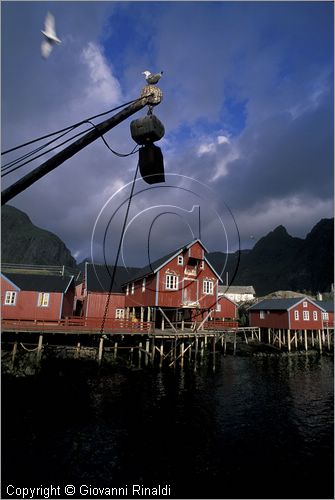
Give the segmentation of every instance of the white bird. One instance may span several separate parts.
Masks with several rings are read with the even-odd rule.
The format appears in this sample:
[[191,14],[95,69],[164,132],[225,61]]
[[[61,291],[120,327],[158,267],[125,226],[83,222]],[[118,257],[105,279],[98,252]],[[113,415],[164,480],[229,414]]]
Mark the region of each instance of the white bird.
[[150,71],[147,70],[141,73],[145,75],[146,80],[148,84],[156,84],[159,80],[161,77],[163,73],[163,71],[159,72],[161,73],[152,74]]
[[54,44],[56,43],[60,44],[61,40],[56,36],[55,25],[55,19],[53,15],[49,11],[45,19],[44,26],[44,30],[41,31],[45,38],[41,44],[41,53],[44,58],[48,58],[52,50]]

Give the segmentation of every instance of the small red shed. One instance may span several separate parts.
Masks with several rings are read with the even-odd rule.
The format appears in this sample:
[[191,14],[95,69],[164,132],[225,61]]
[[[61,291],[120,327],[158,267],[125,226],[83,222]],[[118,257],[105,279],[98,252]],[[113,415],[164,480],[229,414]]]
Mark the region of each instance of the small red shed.
[[74,276],[44,275],[43,274],[11,273],[3,272],[1,275],[1,311],[3,319],[24,320],[34,320],[57,321],[73,314],[74,296]]

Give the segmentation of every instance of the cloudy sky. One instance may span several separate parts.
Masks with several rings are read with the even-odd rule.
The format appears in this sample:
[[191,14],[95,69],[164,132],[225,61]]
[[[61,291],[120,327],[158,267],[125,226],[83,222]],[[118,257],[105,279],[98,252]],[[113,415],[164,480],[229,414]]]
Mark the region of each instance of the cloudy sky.
[[[154,111],[165,127],[165,137],[158,143],[164,155],[166,182],[152,187],[137,179],[121,256],[126,265],[142,264],[189,241],[199,234],[199,205],[201,236],[209,251],[235,251],[240,237],[242,248],[250,248],[261,237],[282,223],[293,236],[304,237],[321,218],[333,217],[333,2],[19,2],[2,2],[2,151],[111,109],[138,97],[145,83],[142,70],[165,71],[159,85],[163,93],[163,101]],[[26,212],[35,224],[56,233],[66,244],[78,262],[92,253],[94,260],[101,261],[103,250],[107,261],[112,260],[119,240],[138,155],[119,158],[109,151],[102,140],[98,140],[11,200],[10,204]],[[121,153],[129,153],[135,145],[130,134],[130,120],[146,115],[145,108],[108,133],[105,138],[111,148]],[[40,54],[44,19],[48,10],[55,15],[57,33],[62,41],[45,61]],[[7,187],[49,157],[50,153],[2,178],[2,188]],[[46,142],[42,142],[2,157],[2,166]]]

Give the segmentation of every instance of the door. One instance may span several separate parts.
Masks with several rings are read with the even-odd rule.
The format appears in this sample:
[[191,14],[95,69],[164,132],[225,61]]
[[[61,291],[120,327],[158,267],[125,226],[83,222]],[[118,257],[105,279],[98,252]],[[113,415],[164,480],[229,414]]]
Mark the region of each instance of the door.
[[183,281],[183,305],[196,305],[198,300],[198,280],[189,278],[184,278]]

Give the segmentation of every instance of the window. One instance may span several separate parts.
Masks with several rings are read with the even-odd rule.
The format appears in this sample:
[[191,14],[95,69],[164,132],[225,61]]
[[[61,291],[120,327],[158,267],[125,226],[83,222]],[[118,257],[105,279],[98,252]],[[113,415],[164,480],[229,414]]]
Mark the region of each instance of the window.
[[144,292],[146,287],[146,278],[143,278],[142,285],[142,292]]
[[6,291],[5,297],[5,301],[4,304],[7,305],[15,305],[16,301],[16,292],[14,291]]
[[124,309],[116,309],[115,318],[118,319],[124,319],[125,313]]
[[216,306],[215,312],[216,311],[217,312],[221,312],[221,304],[218,303]]
[[200,270],[204,270],[204,261],[201,261],[200,264]]
[[48,307],[49,305],[49,299],[50,295],[49,293],[45,293],[41,292],[43,293],[39,293],[38,298],[38,307]]
[[264,319],[265,317],[265,311],[264,310],[260,310],[260,319]]
[[308,305],[307,301],[305,301],[304,300],[303,305],[304,308],[308,307]]
[[318,320],[318,315],[317,311],[313,311],[313,320],[316,321]]
[[309,311],[303,311],[303,320],[304,320],[308,321],[309,319]]
[[127,284],[126,291],[126,295],[129,295],[129,284]]
[[178,290],[178,276],[174,275],[168,274],[166,276],[165,287],[166,289],[173,290]]
[[179,255],[177,261],[178,265],[183,265],[184,261],[183,256],[181,255]]
[[134,294],[135,287],[135,283],[132,283],[131,288],[131,294]]
[[208,280],[204,280],[203,283],[203,293],[206,294],[211,294],[212,296],[213,292],[214,286],[213,282]]
[[322,312],[322,319],[327,321],[329,320],[329,316],[327,312]]
[[299,320],[299,312],[300,311],[296,310],[294,312],[294,318],[295,320]]

